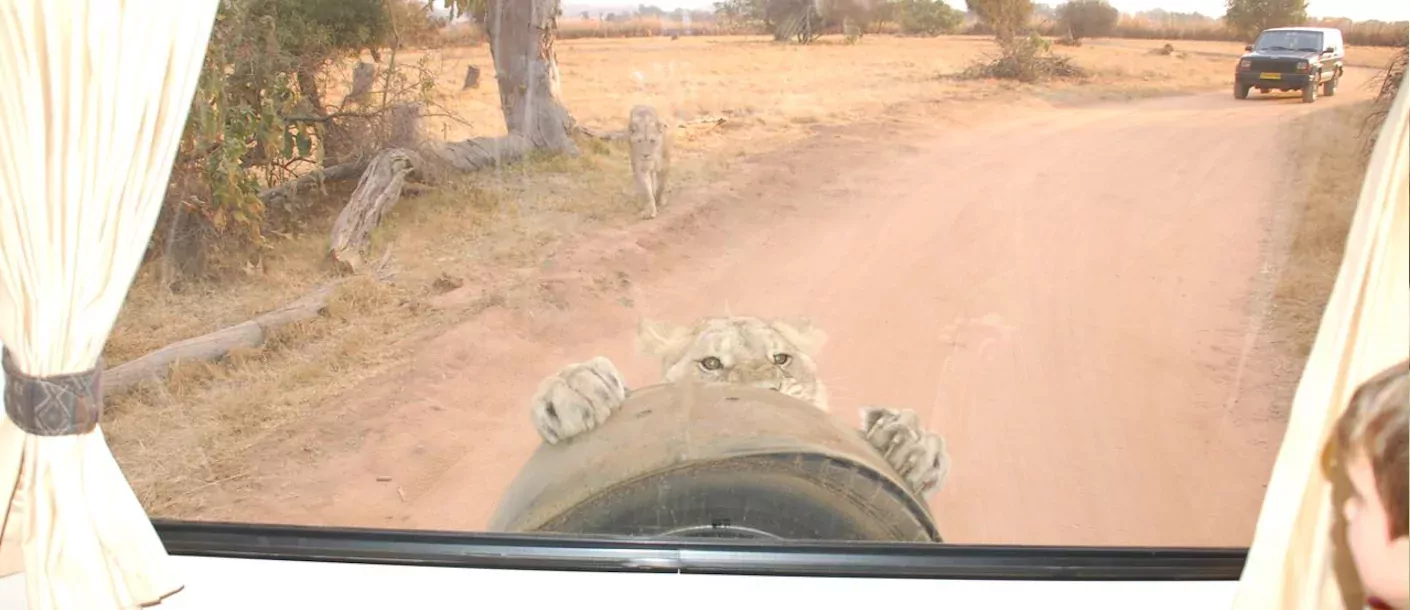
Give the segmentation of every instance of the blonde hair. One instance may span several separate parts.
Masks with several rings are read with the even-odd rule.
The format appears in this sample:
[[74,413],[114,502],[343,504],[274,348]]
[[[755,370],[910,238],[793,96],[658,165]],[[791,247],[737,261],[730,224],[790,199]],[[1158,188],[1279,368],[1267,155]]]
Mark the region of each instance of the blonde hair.
[[1410,359],[1385,370],[1361,384],[1354,393],[1346,410],[1338,420],[1333,437],[1335,459],[1343,464],[1358,450],[1364,451],[1369,460],[1380,497],[1388,514],[1391,538],[1408,535],[1410,516]]

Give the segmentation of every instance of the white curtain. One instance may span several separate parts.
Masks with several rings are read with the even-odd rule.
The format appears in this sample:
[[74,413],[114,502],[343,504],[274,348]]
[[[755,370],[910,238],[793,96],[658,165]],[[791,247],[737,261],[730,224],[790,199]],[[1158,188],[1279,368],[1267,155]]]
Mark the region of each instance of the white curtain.
[[1408,81],[1402,85],[1380,134],[1358,203],[1339,274],[1296,393],[1290,418],[1266,494],[1235,604],[1236,609],[1302,610],[1361,607],[1359,587],[1347,564],[1344,545],[1331,534],[1339,509],[1332,500],[1332,486],[1321,469],[1322,447],[1359,383],[1410,355],[1410,197],[1410,98]]
[[[7,413],[26,406],[15,404],[16,384],[28,377],[44,380],[95,371],[105,342],[141,260],[157,217],[200,71],[218,0],[5,0],[0,3],[0,337],[12,365],[7,383]],[[8,415],[0,420],[0,576],[24,570],[31,610],[129,608],[153,602],[181,588],[167,567],[167,555],[96,426],[81,434],[30,434]]]

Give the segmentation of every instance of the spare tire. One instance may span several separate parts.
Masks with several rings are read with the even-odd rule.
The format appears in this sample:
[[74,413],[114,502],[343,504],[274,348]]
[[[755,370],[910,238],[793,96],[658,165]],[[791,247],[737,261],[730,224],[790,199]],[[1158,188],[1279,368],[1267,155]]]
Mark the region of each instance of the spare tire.
[[942,541],[926,503],[913,493],[860,434],[807,403],[770,391],[733,385],[686,383],[635,390],[604,425],[558,445],[542,444],[511,483],[490,524],[491,531],[564,533],[658,538],[707,537],[877,541]]

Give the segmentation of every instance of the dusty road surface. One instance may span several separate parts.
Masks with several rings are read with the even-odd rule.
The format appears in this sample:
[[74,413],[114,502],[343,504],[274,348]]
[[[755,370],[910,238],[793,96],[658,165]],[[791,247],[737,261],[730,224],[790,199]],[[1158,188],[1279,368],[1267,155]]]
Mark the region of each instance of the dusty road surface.
[[[528,296],[512,297],[423,344],[411,366],[332,401],[307,429],[266,449],[267,461],[233,507],[209,517],[296,523],[471,530],[484,528],[501,492],[537,444],[526,405],[540,379],[566,364],[602,354],[615,360],[634,386],[657,382],[655,366],[633,352],[633,335],[640,316],[688,322],[700,315],[808,316],[831,336],[819,360],[836,416],[853,420],[862,404],[913,408],[948,439],[954,465],[949,485],[931,500],[943,532],[952,542],[1094,545],[1246,545],[1283,427],[1259,346],[1266,295],[1278,264],[1279,202],[1296,195],[1287,161],[1296,142],[1288,127],[1305,115],[1367,96],[1364,73],[1352,73],[1337,96],[1302,105],[1293,95],[1237,102],[1228,91],[1129,103],[1034,110],[968,127],[922,128],[896,122],[870,127],[818,127],[818,136],[789,154],[748,161],[729,181],[700,192],[679,194],[660,219],[592,238],[532,271]],[[446,297],[468,301],[481,294],[469,286]]]

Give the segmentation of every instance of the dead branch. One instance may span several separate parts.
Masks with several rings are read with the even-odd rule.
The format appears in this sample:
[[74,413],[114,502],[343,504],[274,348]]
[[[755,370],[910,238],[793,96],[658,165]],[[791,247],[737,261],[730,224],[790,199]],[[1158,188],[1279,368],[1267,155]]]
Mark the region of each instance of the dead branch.
[[369,163],[365,158],[314,170],[297,178],[263,190],[257,194],[258,199],[266,205],[292,199],[302,192],[311,187],[319,186],[328,182],[335,182],[352,179],[361,175],[366,169]]
[[288,115],[279,117],[286,123],[325,123],[345,118],[373,119],[379,118],[385,113],[385,109],[373,111],[342,111],[321,115]]
[[[283,306],[265,313],[253,319],[204,335],[174,343],[104,371],[102,379],[102,390],[105,396],[122,391],[144,381],[164,379],[173,364],[185,361],[215,362],[237,348],[256,348],[262,345],[276,329],[292,323],[310,320],[320,316],[337,287],[354,278],[348,277],[330,282]],[[376,282],[387,282],[396,274],[389,265],[390,255],[389,249],[371,276]]]

